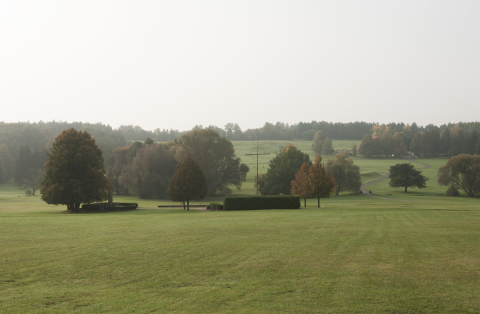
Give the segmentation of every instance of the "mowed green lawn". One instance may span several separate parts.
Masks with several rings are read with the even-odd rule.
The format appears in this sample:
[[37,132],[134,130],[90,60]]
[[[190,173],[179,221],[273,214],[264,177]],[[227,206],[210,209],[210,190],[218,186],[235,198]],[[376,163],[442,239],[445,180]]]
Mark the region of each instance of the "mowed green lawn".
[[[387,180],[369,187],[380,199],[347,193],[322,200],[322,208],[316,208],[316,200],[309,200],[307,207],[297,210],[223,211],[205,211],[155,208],[159,204],[174,204],[166,200],[142,200],[132,197],[115,197],[115,201],[137,201],[142,208],[133,211],[90,214],[67,214],[64,206],[50,206],[41,201],[39,196],[26,198],[12,183],[0,185],[0,313],[169,313],[480,313],[480,207],[478,198],[444,196],[446,188],[436,185],[436,173],[447,159],[418,160],[433,166],[424,172],[430,179],[425,190],[414,189],[405,194],[401,188],[391,189]],[[391,165],[406,161],[399,159],[364,159],[359,157],[354,160],[362,170],[362,179],[369,180],[383,175]],[[204,203],[223,200],[218,196],[194,203]]]

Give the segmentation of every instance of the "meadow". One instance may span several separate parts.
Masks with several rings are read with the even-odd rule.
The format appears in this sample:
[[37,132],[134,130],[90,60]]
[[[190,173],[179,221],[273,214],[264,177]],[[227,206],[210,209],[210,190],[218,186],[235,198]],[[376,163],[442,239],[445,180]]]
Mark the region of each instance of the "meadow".
[[[425,189],[411,189],[408,193],[388,187],[388,179],[369,187],[377,198],[345,193],[322,200],[322,208],[316,208],[316,200],[309,200],[307,207],[296,210],[234,211],[185,211],[181,209],[158,209],[157,204],[174,204],[167,200],[142,200],[132,197],[116,197],[114,201],[135,201],[141,206],[134,211],[87,214],[68,214],[64,207],[47,205],[38,197],[25,197],[11,182],[0,186],[0,246],[2,266],[0,270],[0,312],[9,313],[170,313],[480,313],[480,211],[478,198],[445,197],[445,189],[436,183],[436,172],[447,160],[439,158],[417,160],[432,166],[423,172],[430,178]],[[364,182],[383,176],[393,164],[406,162],[402,159],[365,159],[358,156],[355,161],[361,168]],[[256,142],[234,142],[238,157],[247,162],[245,154],[255,147]],[[284,142],[261,143],[270,153],[258,170],[266,172],[268,161]],[[253,194],[254,161],[247,161],[251,169],[248,179],[239,194]],[[302,151],[307,152],[311,142],[294,142]],[[205,204],[223,199],[217,197],[195,202]],[[347,150],[352,142],[343,141]],[[334,149],[342,145],[334,140]]]

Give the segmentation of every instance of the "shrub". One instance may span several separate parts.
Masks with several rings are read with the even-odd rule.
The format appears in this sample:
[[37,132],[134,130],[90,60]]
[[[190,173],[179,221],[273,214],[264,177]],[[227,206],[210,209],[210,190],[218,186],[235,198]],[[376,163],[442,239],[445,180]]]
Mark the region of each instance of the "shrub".
[[455,186],[451,185],[447,190],[446,192],[447,196],[455,196],[455,197],[460,195],[459,191],[458,190]]
[[224,205],[223,206],[224,210],[246,210],[269,209],[300,209],[300,196],[282,195],[278,196],[249,196],[245,197],[235,196],[227,196],[224,201]]

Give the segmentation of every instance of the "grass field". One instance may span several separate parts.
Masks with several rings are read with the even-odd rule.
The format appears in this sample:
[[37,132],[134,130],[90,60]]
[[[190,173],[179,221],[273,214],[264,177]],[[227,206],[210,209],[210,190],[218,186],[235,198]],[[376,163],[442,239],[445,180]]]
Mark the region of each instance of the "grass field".
[[[424,172],[430,179],[425,190],[413,189],[407,193],[388,187],[388,180],[371,186],[374,195],[401,200],[405,202],[347,194],[322,200],[323,208],[316,208],[316,200],[309,200],[306,209],[294,210],[242,211],[204,211],[155,208],[160,203],[169,204],[166,200],[142,200],[132,197],[116,197],[115,201],[138,202],[141,207],[135,211],[92,214],[67,214],[65,208],[45,204],[39,197],[26,197],[11,183],[0,185],[0,250],[1,254],[0,283],[0,313],[289,313],[480,313],[480,207],[478,198],[444,196],[445,187],[439,187],[435,180],[437,169],[445,163],[446,159],[425,159],[419,161],[433,166]],[[362,179],[371,180],[386,173],[391,165],[406,161],[391,159],[364,159],[359,157],[354,160],[362,170]],[[253,143],[249,142],[237,150],[237,155],[250,150]],[[220,197],[199,202],[221,201]]]

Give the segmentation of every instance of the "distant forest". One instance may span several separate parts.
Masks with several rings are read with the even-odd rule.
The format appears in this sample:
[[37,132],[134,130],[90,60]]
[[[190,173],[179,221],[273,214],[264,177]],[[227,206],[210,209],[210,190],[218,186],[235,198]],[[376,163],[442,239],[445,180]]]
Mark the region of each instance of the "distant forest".
[[[242,131],[238,124],[228,123],[222,128],[211,125],[206,127],[198,125],[191,129],[213,129],[221,136],[231,141],[244,140],[250,141],[263,140],[303,140],[312,141],[317,131],[321,131],[332,140],[362,140],[365,135],[371,135],[375,138],[376,132],[380,126],[384,135],[389,134],[393,137],[401,135],[408,150],[413,139],[417,137],[414,143],[416,152],[420,155],[456,155],[462,153],[475,153],[475,148],[479,141],[480,127],[480,122],[461,123],[436,126],[432,124],[425,126],[419,126],[415,123],[408,125],[401,123],[380,124],[371,122],[365,122],[335,123],[323,121],[312,121],[289,125],[284,123],[278,122],[274,124],[266,122],[264,127]],[[41,122],[34,123],[25,122],[11,123],[0,122],[0,145],[5,145],[12,157],[16,158],[22,146],[28,145],[31,150],[40,149],[49,149],[56,136],[66,129],[73,128],[89,132],[96,140],[97,145],[102,149],[105,158],[115,147],[124,146],[133,141],[144,141],[148,138],[157,142],[163,142],[174,141],[190,131],[167,130],[158,128],[152,131],[146,130],[139,126],[127,125],[114,129],[110,126],[99,123],[95,124],[78,122]],[[419,138],[424,140],[419,143]]]

